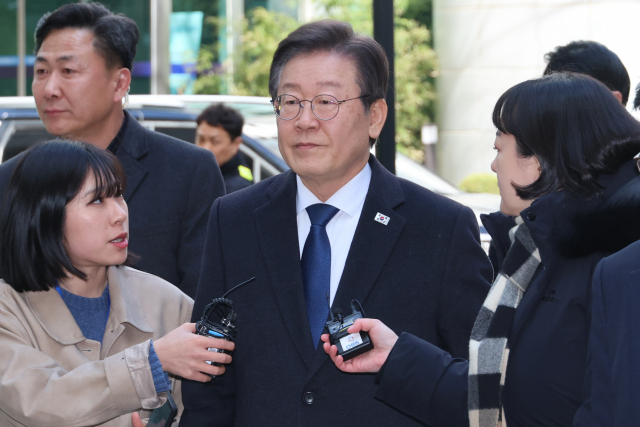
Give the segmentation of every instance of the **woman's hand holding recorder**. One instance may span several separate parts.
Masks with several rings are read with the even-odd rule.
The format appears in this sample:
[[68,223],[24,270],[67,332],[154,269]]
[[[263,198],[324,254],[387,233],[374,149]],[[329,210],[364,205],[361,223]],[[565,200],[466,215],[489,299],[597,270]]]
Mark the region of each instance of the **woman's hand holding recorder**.
[[362,331],[368,332],[374,348],[345,362],[342,356],[337,355],[338,349],[336,346],[329,343],[329,334],[323,334],[321,338],[324,350],[330,357],[339,370],[349,373],[377,373],[385,362],[398,337],[394,332],[379,320],[375,319],[362,318],[356,320],[347,332],[352,333],[356,333]]
[[216,366],[206,362],[216,362],[222,364],[229,364],[232,359],[231,355],[207,350],[213,348],[233,351],[235,346],[234,342],[195,334],[195,323],[186,323],[153,342],[154,348],[165,371],[183,378],[202,382],[206,382],[212,379],[208,374],[217,376],[223,374],[226,366]]

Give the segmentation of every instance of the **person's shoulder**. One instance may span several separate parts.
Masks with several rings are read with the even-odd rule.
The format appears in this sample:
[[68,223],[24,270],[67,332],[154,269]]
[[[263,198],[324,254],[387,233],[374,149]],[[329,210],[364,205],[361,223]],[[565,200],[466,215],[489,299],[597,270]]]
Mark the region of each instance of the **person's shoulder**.
[[4,281],[4,279],[0,279],[0,313],[5,312],[17,312],[24,311],[25,307],[24,294],[19,293],[11,286]]
[[439,194],[408,180],[401,178],[396,178],[398,181],[402,190],[405,201],[403,204],[406,209],[422,213],[426,210],[432,215],[447,217],[456,216],[460,211],[465,209],[465,206],[443,195]]
[[151,298],[169,301],[173,301],[177,302],[185,299],[189,301],[192,299],[185,294],[178,288],[172,284],[161,278],[152,274],[130,267],[122,266],[117,267],[117,271],[126,277],[129,285],[133,286],[138,294],[144,298]]
[[16,156],[0,164],[0,182],[8,183],[9,180],[20,159],[24,156],[24,151]]
[[177,154],[194,158],[210,153],[206,150],[199,147],[192,143],[155,131],[150,130],[145,128],[144,130],[149,144],[149,150],[153,150],[155,152],[163,152],[174,155]]
[[17,293],[11,286],[4,281],[4,279],[0,279],[0,299],[13,299]]
[[636,241],[618,252],[605,258],[601,261],[602,271],[602,276],[603,280],[610,279],[629,279],[635,277],[640,283],[640,241]]
[[180,164],[187,162],[192,165],[202,159],[206,159],[215,164],[215,160],[211,152],[196,146],[195,144],[155,131],[148,129],[140,124],[134,117],[129,116],[130,123],[127,126],[121,148],[130,154],[137,158],[144,153],[141,161],[146,162],[159,162],[163,163],[170,162]]
[[251,184],[246,187],[230,193],[219,199],[220,209],[224,210],[241,208],[242,209],[255,208],[265,203],[269,198],[268,192],[277,192],[282,186],[286,185],[289,173],[288,171],[265,179],[255,184]]
[[228,194],[232,193],[245,188],[253,184],[252,182],[239,175],[235,175],[231,176],[224,176],[225,186]]

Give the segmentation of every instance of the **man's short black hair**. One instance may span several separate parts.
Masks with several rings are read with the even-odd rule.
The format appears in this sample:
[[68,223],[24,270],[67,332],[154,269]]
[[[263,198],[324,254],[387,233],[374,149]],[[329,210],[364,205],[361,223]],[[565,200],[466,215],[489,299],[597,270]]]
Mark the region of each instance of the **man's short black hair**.
[[197,124],[200,125],[203,121],[211,126],[218,127],[222,127],[230,136],[232,140],[242,135],[242,131],[244,123],[244,119],[240,113],[233,109],[222,104],[215,104],[208,107],[200,113],[196,120]]
[[562,72],[548,75],[538,79],[523,82],[511,88],[502,95],[496,104],[493,113],[493,123],[501,132],[515,136],[518,155],[522,157],[536,157],[540,165],[540,177],[530,185],[520,186],[513,184],[520,199],[530,200],[560,190],[590,196],[598,193],[602,188],[597,181],[600,175],[615,173],[622,164],[632,159],[640,150],[640,124],[613,95],[603,83],[583,74]]
[[0,261],[4,280],[18,292],[33,291],[46,291],[56,286],[57,281],[71,274],[86,280],[86,275],[73,264],[66,252],[64,230],[67,204],[76,197],[91,171],[94,177],[96,186],[94,199],[119,196],[123,194],[126,184],[125,172],[117,158],[108,151],[86,143],[57,139],[31,148],[19,161],[11,177],[5,197],[0,228],[0,236],[3,244],[0,250]]
[[35,33],[35,44],[34,55],[38,53],[44,41],[51,31],[69,28],[90,30],[94,36],[93,46],[104,59],[108,69],[124,67],[132,71],[139,35],[138,27],[135,22],[122,14],[114,14],[101,4],[96,2],[76,3],[65,4],[53,12],[46,13],[38,22]]
[[543,75],[561,71],[567,71],[585,74],[589,75],[605,84],[612,91],[620,91],[623,105],[627,104],[630,91],[630,77],[625,67],[617,55],[602,44],[592,41],[574,41],[564,46],[560,46],[545,55],[545,59],[548,64]]
[[[374,102],[380,99],[385,99],[389,80],[389,65],[387,56],[382,47],[372,38],[355,33],[349,23],[332,20],[321,20],[303,25],[289,34],[285,39],[280,42],[276,51],[270,69],[269,90],[272,100],[276,98],[282,72],[286,64],[296,56],[324,52],[336,53],[354,61],[356,72],[356,81],[360,89],[361,95],[369,95],[360,99],[367,113]],[[371,146],[375,143],[375,139],[370,139]]]

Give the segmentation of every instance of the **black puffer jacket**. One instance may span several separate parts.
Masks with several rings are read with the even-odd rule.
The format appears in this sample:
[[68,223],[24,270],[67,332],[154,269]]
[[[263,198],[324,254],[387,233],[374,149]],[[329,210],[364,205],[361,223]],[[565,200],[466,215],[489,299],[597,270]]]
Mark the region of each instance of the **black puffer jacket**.
[[[529,285],[517,310],[509,337],[510,352],[503,395],[505,418],[509,427],[589,426],[589,405],[584,403],[589,399],[590,379],[587,373],[587,343],[590,325],[591,280],[596,264],[605,256],[621,249],[640,238],[640,175],[634,161],[629,161],[615,174],[601,177],[599,181],[604,188],[601,194],[588,200],[568,196],[562,191],[541,197],[521,213],[540,251],[543,267]],[[377,380],[380,386],[375,397],[433,427],[465,427],[469,425],[467,413],[468,361],[453,358],[446,352],[410,334],[401,334]],[[481,219],[494,240],[495,247],[491,257],[497,270],[509,247],[508,231],[514,224],[513,219],[496,212]]]
[[[601,177],[599,181],[604,188],[601,194],[590,199],[572,197],[560,192],[542,197],[521,213],[539,249],[544,268],[529,286],[517,310],[509,338],[510,353],[503,399],[508,426],[571,426],[576,412],[588,395],[584,382],[587,359],[587,343],[590,322],[591,280],[596,265],[603,257],[618,251],[640,239],[640,177],[634,160],[622,165],[618,173]],[[482,217],[484,225],[495,241],[492,261],[498,269],[509,245],[508,231],[513,225],[513,219],[497,213]],[[582,425],[580,413],[575,423]]]

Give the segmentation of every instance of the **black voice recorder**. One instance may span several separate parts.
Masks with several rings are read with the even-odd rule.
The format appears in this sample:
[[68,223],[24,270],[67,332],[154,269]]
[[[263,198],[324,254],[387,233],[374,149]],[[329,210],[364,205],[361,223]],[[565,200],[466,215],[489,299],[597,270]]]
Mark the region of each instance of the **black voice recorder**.
[[[233,309],[233,302],[225,297],[238,288],[254,280],[255,276],[229,290],[221,298],[216,298],[205,307],[201,320],[196,323],[196,333],[203,336],[212,337],[234,342],[237,334],[236,325],[237,314]],[[214,348],[209,348],[208,351],[232,354],[232,352],[226,350]],[[215,362],[206,362],[219,367],[222,364]],[[216,375],[210,375],[214,380]]]
[[[337,354],[342,356],[344,361],[348,360],[372,349],[373,345],[369,337],[368,332],[362,331],[355,333],[348,333],[347,331],[353,324],[356,320],[364,317],[364,311],[360,302],[352,299],[351,304],[352,314],[343,317],[342,310],[338,308],[335,309],[335,313],[330,309],[331,320],[326,322],[326,327],[330,335],[330,344],[337,346],[338,350]],[[329,294],[327,294],[328,303],[330,304]],[[360,310],[356,310],[356,303]]]

